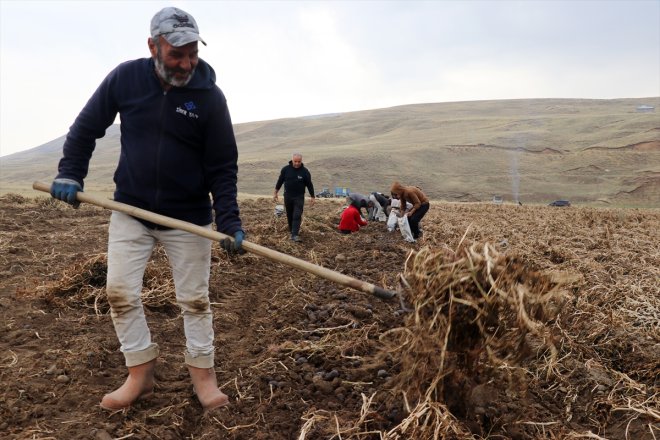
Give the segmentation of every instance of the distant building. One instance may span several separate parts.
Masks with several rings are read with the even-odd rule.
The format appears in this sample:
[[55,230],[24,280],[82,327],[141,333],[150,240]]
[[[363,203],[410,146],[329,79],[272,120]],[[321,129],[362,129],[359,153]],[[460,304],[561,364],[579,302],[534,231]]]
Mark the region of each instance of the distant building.
[[503,199],[502,196],[498,195],[494,195],[492,201],[493,203],[498,204],[498,205],[503,203]]
[[636,111],[638,112],[647,113],[653,112],[655,111],[655,107],[647,105],[640,105],[636,107]]

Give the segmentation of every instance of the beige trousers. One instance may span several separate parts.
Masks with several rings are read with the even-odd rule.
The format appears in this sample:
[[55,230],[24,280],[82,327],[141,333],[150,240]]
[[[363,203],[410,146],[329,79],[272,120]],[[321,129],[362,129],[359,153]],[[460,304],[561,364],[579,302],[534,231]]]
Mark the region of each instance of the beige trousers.
[[186,364],[199,368],[209,368],[214,366],[214,340],[213,321],[208,292],[211,256],[211,240],[191,233],[178,230],[156,230],[148,228],[131,216],[113,211],[110,222],[108,246],[108,266],[106,290],[113,323],[128,367],[142,364],[156,358],[158,354],[158,346],[153,342],[145,315],[141,297],[143,277],[147,263],[157,242],[163,245],[172,269],[177,303],[182,310],[186,347],[184,357]]

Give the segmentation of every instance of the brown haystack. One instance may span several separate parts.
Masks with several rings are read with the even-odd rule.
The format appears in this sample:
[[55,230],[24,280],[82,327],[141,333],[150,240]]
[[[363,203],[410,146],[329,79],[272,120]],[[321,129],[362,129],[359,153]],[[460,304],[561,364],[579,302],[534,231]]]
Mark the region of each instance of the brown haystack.
[[455,254],[446,249],[434,250],[424,248],[410,256],[402,279],[407,286],[406,299],[412,306],[412,311],[405,321],[405,327],[390,331],[382,338],[389,343],[391,353],[401,360],[402,373],[399,378],[399,389],[415,400],[425,396],[429,397],[441,394],[446,369],[460,368],[474,371],[485,354],[491,366],[513,365],[533,351],[546,360],[549,372],[558,352],[546,323],[554,317],[563,295],[560,285],[541,273],[530,269],[514,256],[500,254],[489,244],[475,244]]
[[406,300],[413,308],[405,321],[405,326],[387,332],[382,338],[388,348],[388,352],[400,362],[401,372],[394,380],[394,395],[403,397],[409,416],[391,433],[393,438],[451,438],[465,434],[463,429],[450,422],[453,418],[444,405],[445,397],[444,389],[458,374],[462,377],[474,376],[477,369],[482,376],[500,365],[515,366],[522,359],[530,355],[537,356],[549,375],[556,361],[557,351],[547,323],[554,318],[564,295],[560,285],[541,273],[530,269],[514,256],[500,254],[489,244],[474,244],[455,253],[445,249],[433,250],[426,247],[409,256],[402,279],[406,287]]

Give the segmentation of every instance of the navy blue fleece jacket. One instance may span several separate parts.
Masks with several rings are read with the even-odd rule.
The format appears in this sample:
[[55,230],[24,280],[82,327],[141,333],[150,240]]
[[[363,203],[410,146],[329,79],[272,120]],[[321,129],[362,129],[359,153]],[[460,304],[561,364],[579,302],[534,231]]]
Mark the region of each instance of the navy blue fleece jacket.
[[215,84],[215,72],[207,63],[200,59],[193,77],[187,86],[182,88],[174,87],[165,92],[155,73],[153,59],[144,58],[122,63],[106,77],[85,106],[71,127],[63,147],[63,156],[59,164],[57,178],[69,178],[83,184],[97,139],[101,138],[119,113],[121,122],[121,152],[114,179],[116,185],[115,200],[157,213],[203,226],[212,222],[212,206],[215,211],[217,230],[230,235],[241,229],[237,198],[237,147],[226,100],[222,92]]
[[278,192],[284,183],[284,187],[285,195],[289,197],[304,197],[305,188],[307,188],[311,197],[315,197],[313,184],[311,178],[311,174],[307,168],[306,169],[303,163],[298,169],[293,166],[293,161],[289,161],[289,164],[282,168],[278,179],[275,188]]

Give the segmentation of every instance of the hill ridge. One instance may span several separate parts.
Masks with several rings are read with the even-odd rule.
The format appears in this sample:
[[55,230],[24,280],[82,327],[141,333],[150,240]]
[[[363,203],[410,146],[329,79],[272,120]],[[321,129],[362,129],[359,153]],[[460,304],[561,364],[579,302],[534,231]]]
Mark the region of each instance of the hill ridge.
[[[660,116],[656,113],[640,113],[635,110],[640,102],[660,108],[660,97],[602,100],[578,99],[532,99],[410,104],[379,109],[234,124],[239,150],[239,193],[270,195],[280,170],[288,161],[292,152],[300,151],[317,188],[347,187],[356,192],[387,191],[393,180],[422,186],[432,199],[489,201],[495,193],[510,201],[544,203],[559,198],[567,198],[578,203],[614,206],[660,207],[660,191],[653,188],[635,192],[631,182],[645,172],[660,173]],[[62,136],[39,147],[0,158],[0,192],[30,193],[33,180],[48,180],[54,178],[61,153]],[[110,193],[113,187],[112,177],[119,153],[119,126],[113,125],[97,143],[85,188]],[[587,173],[583,176],[575,172],[582,169]]]

